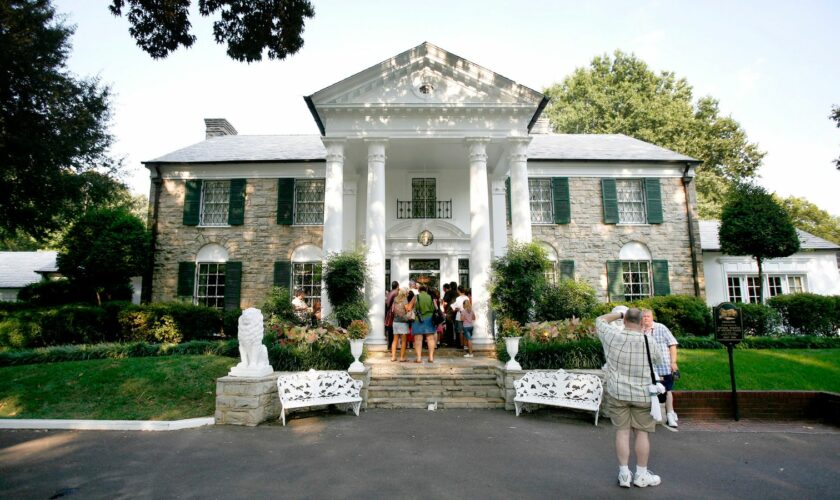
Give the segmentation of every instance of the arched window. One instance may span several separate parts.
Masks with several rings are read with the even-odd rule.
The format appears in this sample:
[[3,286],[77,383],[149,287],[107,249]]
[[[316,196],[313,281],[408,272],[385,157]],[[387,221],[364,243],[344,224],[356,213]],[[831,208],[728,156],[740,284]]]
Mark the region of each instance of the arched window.
[[545,242],[539,242],[540,247],[544,249],[550,262],[550,267],[545,272],[546,281],[550,284],[557,284],[557,268],[558,256],[553,246]]
[[200,249],[196,257],[196,271],[195,288],[193,296],[196,304],[219,308],[224,308],[225,290],[225,268],[228,257],[227,251],[218,244],[207,244]]
[[321,300],[322,260],[323,253],[320,247],[312,245],[303,245],[296,248],[292,255],[292,280],[293,292],[300,289],[304,290],[306,303],[311,307]]
[[639,242],[629,242],[623,246],[619,254],[619,258],[621,262],[621,272],[624,290],[624,299],[630,301],[650,297],[653,293],[651,269],[651,255],[647,246]]

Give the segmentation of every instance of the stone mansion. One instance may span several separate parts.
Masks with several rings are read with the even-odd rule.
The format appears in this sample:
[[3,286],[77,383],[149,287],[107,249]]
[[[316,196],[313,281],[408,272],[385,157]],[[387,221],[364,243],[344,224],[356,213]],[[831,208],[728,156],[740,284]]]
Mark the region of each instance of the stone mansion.
[[261,304],[272,285],[305,289],[308,301],[321,300],[326,314],[330,307],[321,291],[321,262],[330,253],[361,247],[367,256],[372,276],[366,286],[371,327],[367,342],[370,349],[385,349],[383,323],[386,282],[414,279],[433,285],[454,281],[470,285],[477,314],[474,343],[477,348],[492,349],[488,309],[488,279],[492,259],[505,254],[509,240],[540,242],[555,265],[548,278],[575,277],[593,285],[603,300],[633,299],[653,295],[705,293],[693,178],[697,160],[623,135],[557,135],[539,118],[549,99],[540,93],[426,42],[304,98],[321,135],[240,136],[225,119],[206,119],[206,140],[144,163],[153,178],[150,205],[154,244],[154,266],[146,298],[156,301],[188,300],[221,308],[244,308]]

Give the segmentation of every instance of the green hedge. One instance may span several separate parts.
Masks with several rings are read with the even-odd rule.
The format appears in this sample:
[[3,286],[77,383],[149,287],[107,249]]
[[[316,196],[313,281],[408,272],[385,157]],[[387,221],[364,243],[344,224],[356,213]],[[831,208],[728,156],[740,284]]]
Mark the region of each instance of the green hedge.
[[667,326],[675,336],[694,335],[703,336],[712,333],[714,325],[710,310],[703,299],[697,297],[685,295],[669,295],[667,296],[657,296],[631,302],[615,302],[603,303],[594,309],[592,315],[596,317],[608,313],[617,305],[650,309],[654,312],[655,320]]
[[826,296],[809,293],[798,293],[794,294],[777,296],[768,300],[768,305],[777,310],[781,318],[783,327],[787,333],[824,335],[828,336],[835,335],[840,327],[840,296]]

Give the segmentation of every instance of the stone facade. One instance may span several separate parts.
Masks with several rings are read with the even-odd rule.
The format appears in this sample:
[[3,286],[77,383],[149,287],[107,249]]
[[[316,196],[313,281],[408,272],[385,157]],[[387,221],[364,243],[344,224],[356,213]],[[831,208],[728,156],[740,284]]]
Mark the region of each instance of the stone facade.
[[[665,259],[669,264],[671,294],[695,295],[694,288],[686,209],[686,201],[681,178],[660,178],[663,215],[663,224],[613,225],[604,223],[601,183],[601,178],[570,177],[569,182],[571,205],[571,220],[569,224],[532,225],[533,240],[548,243],[555,249],[559,260],[575,260],[575,277],[593,285],[602,300],[608,300],[608,287],[606,269],[606,261],[619,259],[619,253],[623,245],[633,241],[644,243],[649,249],[653,259]],[[704,289],[702,262],[697,263],[701,294]],[[696,259],[701,259],[699,236],[694,241]],[[689,185],[690,206],[694,209],[694,183]],[[697,217],[693,214],[692,219],[695,235],[699,235]]]
[[295,248],[307,244],[322,247],[323,226],[290,226],[277,224],[277,179],[247,179],[244,224],[240,226],[208,227],[182,225],[185,190],[185,180],[163,180],[159,204],[158,233],[153,280],[152,301],[159,302],[176,300],[177,294],[178,262],[195,262],[197,253],[204,245],[213,243],[224,247],[228,253],[230,261],[242,261],[242,275],[240,305],[242,309],[260,304],[273,284],[273,262],[280,260],[289,260]]

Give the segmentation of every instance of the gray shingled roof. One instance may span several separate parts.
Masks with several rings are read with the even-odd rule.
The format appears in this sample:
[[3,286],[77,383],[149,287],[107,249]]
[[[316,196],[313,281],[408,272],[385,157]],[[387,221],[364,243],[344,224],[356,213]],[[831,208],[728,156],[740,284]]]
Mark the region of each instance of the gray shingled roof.
[[[327,155],[319,135],[235,135],[215,137],[173,152],[147,162],[174,163],[193,163],[312,160],[324,160]],[[529,158],[535,160],[664,161],[686,162],[695,160],[687,156],[620,134],[553,134],[549,135],[534,135],[528,150]]]
[[[702,250],[713,251],[720,251],[719,232],[720,222],[713,220],[699,220],[701,245]],[[796,229],[800,240],[800,247],[804,250],[840,250],[840,245],[839,245],[818,237],[800,229]]]
[[43,277],[34,271],[46,268],[56,268],[57,251],[42,251],[40,252],[0,252],[0,288],[20,288],[32,283],[40,281]]

